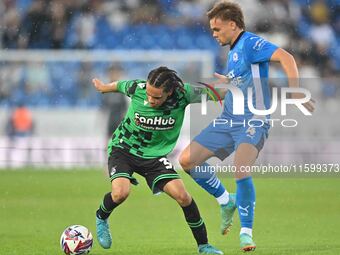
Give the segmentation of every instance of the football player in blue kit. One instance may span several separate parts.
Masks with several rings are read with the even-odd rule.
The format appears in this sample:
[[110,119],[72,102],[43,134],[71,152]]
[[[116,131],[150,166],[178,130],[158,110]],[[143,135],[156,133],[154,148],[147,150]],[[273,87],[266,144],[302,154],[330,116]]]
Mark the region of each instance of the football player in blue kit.
[[[221,234],[227,234],[231,226],[234,212],[237,207],[241,224],[240,237],[240,246],[243,251],[250,251],[255,250],[256,246],[254,242],[252,233],[254,217],[255,201],[255,190],[250,171],[244,171],[245,167],[253,165],[268,136],[269,124],[264,120],[262,125],[250,125],[249,120],[261,119],[251,112],[248,106],[248,88],[251,88],[252,94],[250,100],[255,109],[260,110],[270,109],[271,103],[271,95],[268,82],[269,61],[279,62],[288,78],[288,87],[293,88],[299,88],[299,76],[297,66],[293,56],[283,49],[278,47],[255,34],[245,31],[245,25],[242,10],[238,4],[225,1],[217,3],[207,14],[213,36],[221,46],[230,45],[230,50],[228,54],[226,75],[214,74],[220,81],[236,87],[242,91],[243,97],[234,97],[230,90],[226,93],[222,115],[218,118],[228,125],[217,125],[215,120],[197,136],[193,140],[184,150],[180,156],[179,161],[184,170],[204,189],[216,198],[221,207],[221,214],[222,218],[221,229]],[[235,151],[233,163],[236,170],[235,174],[236,184],[236,194],[229,194],[214,172],[203,169],[212,169],[206,161],[213,156],[223,160]],[[233,101],[241,98],[244,102],[244,114],[236,115],[233,111]],[[305,102],[303,106],[310,112],[314,111],[313,99]],[[294,99],[306,98],[304,94],[295,92],[290,95]],[[260,116],[264,118],[269,116]]]

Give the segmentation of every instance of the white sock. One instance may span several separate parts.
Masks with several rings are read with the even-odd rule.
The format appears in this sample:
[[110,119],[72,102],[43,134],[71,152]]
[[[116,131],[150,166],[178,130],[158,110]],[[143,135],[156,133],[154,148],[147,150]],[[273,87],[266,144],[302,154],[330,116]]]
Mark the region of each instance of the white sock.
[[245,233],[246,234],[247,234],[252,237],[252,229],[250,228],[246,228],[242,227],[240,231],[240,235]]
[[221,205],[224,205],[228,203],[229,201],[229,194],[226,189],[225,192],[220,196],[216,198],[217,202]]

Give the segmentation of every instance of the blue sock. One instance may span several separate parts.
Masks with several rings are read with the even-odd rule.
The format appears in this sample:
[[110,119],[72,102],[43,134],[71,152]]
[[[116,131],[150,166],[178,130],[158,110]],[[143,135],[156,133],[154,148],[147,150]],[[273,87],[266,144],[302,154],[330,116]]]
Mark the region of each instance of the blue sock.
[[195,181],[197,183],[210,194],[214,196],[216,198],[220,196],[226,191],[223,185],[216,175],[214,171],[210,171],[212,169],[209,164],[205,162],[205,163],[190,170],[190,174],[191,176]]
[[254,219],[255,199],[255,188],[253,184],[252,177],[247,177],[243,179],[241,179],[236,181],[237,186],[236,197],[236,201],[238,209],[241,226],[243,228],[248,228],[252,229]]

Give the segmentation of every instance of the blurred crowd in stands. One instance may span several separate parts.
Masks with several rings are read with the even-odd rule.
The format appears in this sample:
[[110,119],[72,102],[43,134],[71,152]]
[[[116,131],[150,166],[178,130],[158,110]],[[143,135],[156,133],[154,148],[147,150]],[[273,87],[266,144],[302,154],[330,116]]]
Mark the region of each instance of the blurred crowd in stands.
[[[0,50],[13,49],[201,49],[214,51],[216,58],[216,70],[221,71],[225,66],[225,49],[221,49],[212,37],[205,14],[215,1],[210,0],[73,0],[1,0],[0,5]],[[327,97],[333,97],[340,92],[335,77],[339,76],[340,70],[340,0],[237,0],[244,11],[247,30],[258,33],[267,39],[288,50],[294,55],[298,63],[302,77],[324,77],[330,81],[320,91]],[[82,88],[81,93],[76,95],[78,89],[68,85],[65,77],[58,77],[58,73],[64,73],[63,69],[56,64],[53,68],[38,62],[29,65],[22,71],[22,65],[15,63],[0,63],[0,103],[15,93],[18,99],[22,90],[16,90],[25,72],[25,93],[39,98],[44,106],[56,101],[47,98],[45,103],[40,91],[47,97],[53,92],[53,82],[63,83],[65,87],[58,88],[60,93],[66,89],[73,99],[80,98],[76,102],[81,103],[83,98],[93,98],[94,105],[99,102],[89,86],[89,80],[96,74],[90,63],[83,63],[76,68],[75,76],[79,78],[74,84]],[[280,78],[280,70],[274,68],[272,73]],[[73,101],[62,98],[64,103]]]

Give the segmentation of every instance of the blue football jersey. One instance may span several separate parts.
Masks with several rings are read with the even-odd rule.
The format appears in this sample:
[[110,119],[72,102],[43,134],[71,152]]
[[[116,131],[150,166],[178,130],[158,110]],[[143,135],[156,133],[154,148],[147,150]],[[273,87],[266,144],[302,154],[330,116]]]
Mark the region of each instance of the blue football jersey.
[[237,86],[242,91],[244,98],[244,115],[235,115],[233,111],[233,96],[230,90],[227,93],[225,98],[224,107],[221,117],[238,121],[248,120],[254,118],[254,114],[249,110],[248,103],[248,87],[252,88],[253,95],[252,100],[254,108],[258,110],[262,110],[269,109],[271,104],[271,95],[268,80],[269,62],[272,55],[278,47],[255,34],[248,32],[242,32],[231,48],[228,54],[227,73],[227,77],[230,78],[232,86]]

